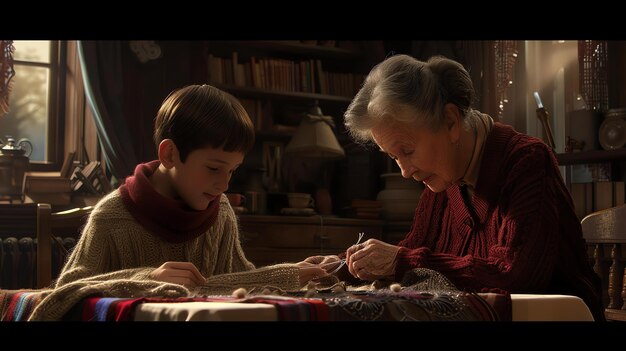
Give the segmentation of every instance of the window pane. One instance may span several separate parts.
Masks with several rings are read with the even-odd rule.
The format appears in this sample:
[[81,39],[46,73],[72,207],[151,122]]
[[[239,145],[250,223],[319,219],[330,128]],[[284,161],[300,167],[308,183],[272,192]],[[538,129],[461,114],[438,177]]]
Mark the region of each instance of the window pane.
[[13,59],[18,60],[36,62],[46,63],[50,63],[50,41],[22,41],[16,40],[13,44],[15,48]]
[[46,140],[47,136],[49,103],[48,99],[49,75],[49,68],[27,66],[16,64],[14,66],[16,74],[13,80],[13,88],[10,98],[9,112],[4,116],[0,118],[0,138],[6,142],[6,135],[14,137],[17,141],[22,138],[26,138],[30,140],[33,146],[33,150],[29,160],[34,161],[47,161],[46,156]]

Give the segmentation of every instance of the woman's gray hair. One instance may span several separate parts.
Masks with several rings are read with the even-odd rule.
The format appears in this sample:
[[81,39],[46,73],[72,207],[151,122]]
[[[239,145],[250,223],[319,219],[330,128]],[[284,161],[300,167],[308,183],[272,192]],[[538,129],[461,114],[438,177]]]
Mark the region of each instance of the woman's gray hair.
[[[365,80],[363,85],[350,104],[344,115],[345,124],[352,137],[358,142],[368,142],[372,140],[371,129],[383,121],[395,121],[413,124],[417,126],[424,125],[434,131],[438,130],[443,124],[443,108],[446,103],[452,103],[458,107],[465,120],[474,115],[472,107],[475,98],[475,94],[471,79],[468,73],[461,64],[453,60],[440,56],[431,57],[426,63],[406,55],[395,55],[385,60],[374,67]],[[414,113],[400,114],[407,107]]]

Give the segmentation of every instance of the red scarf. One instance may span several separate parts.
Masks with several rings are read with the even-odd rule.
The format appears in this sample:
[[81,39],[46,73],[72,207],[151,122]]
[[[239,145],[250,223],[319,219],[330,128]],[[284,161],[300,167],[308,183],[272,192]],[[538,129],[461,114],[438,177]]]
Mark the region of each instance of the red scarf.
[[126,178],[125,183],[119,188],[124,205],[134,218],[146,229],[157,236],[168,242],[179,243],[193,239],[205,233],[216,220],[219,209],[220,197],[212,201],[205,210],[198,211],[191,208],[182,200],[171,199],[160,194],[155,190],[148,178],[154,173],[160,164],[158,159],[150,162],[137,165],[133,176]]

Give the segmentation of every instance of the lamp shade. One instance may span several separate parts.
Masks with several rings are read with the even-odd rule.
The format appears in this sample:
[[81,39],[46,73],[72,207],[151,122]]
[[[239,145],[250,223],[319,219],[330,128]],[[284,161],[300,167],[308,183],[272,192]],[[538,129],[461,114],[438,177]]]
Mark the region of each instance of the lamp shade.
[[331,116],[323,116],[320,109],[316,104],[309,113],[305,115],[291,140],[285,149],[285,153],[308,158],[331,159],[337,159],[345,157],[345,153],[343,149],[340,145],[331,127],[333,123]]

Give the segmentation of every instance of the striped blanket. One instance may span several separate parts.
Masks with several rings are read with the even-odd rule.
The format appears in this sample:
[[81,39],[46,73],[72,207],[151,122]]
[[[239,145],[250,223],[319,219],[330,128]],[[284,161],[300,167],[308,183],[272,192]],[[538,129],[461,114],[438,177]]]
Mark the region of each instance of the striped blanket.
[[[84,293],[70,309],[62,314],[64,320],[97,321],[134,321],[134,311],[139,304],[147,302],[161,302],[176,303],[193,301],[216,302],[258,303],[272,304],[276,309],[279,321],[486,321],[511,320],[512,311],[510,294],[500,291],[479,294],[460,291],[445,277],[439,273],[428,269],[416,268],[406,274],[400,286],[395,289],[389,287],[358,289],[346,289],[342,281],[328,288],[300,291],[267,293],[268,289],[262,289],[260,294],[252,292],[242,297],[222,296],[196,294],[189,297],[154,297],[164,295],[149,295],[150,291],[162,292],[167,290],[150,290],[114,289],[108,283],[106,297],[102,290],[96,289],[99,285],[90,285],[81,289]],[[52,290],[0,290],[0,316],[3,321],[26,321],[34,309]],[[339,283],[344,289],[334,289]]]
[[50,290],[25,290],[0,290],[0,321],[26,321],[36,306]]
[[[313,299],[299,296],[251,295],[244,298],[237,298],[230,296],[219,296],[172,298],[115,298],[91,296],[80,301],[65,315],[64,320],[79,321],[133,321],[134,311],[139,304],[149,302],[162,302],[175,303],[195,301],[212,302],[263,303],[274,305],[277,311],[278,320],[283,321],[460,321],[511,321],[511,303],[509,294],[473,294],[461,292],[420,292],[410,291],[394,292],[384,289],[379,291],[369,292],[350,292],[321,294]],[[25,321],[45,292],[39,291],[0,291],[2,321]]]

